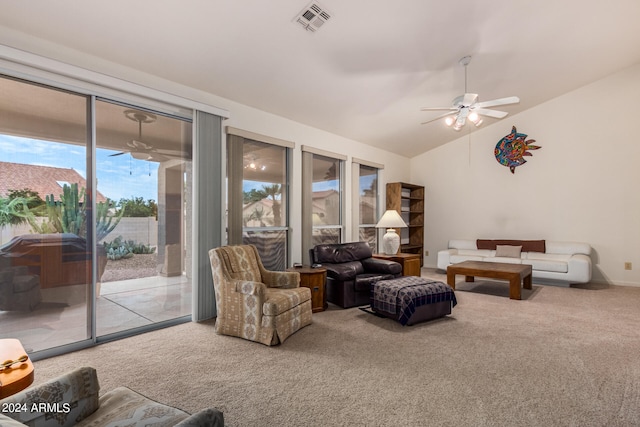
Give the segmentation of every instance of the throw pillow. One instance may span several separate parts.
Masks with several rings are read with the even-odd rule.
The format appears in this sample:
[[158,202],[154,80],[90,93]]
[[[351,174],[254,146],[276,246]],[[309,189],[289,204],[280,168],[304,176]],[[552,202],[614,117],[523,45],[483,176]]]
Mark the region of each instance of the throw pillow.
[[520,258],[521,254],[522,246],[504,245],[496,245],[496,252],[495,257],[503,257]]

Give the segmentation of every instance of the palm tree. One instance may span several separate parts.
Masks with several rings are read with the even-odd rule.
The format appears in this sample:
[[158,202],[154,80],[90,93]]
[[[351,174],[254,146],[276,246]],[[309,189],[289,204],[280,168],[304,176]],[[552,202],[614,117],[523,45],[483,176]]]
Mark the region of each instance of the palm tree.
[[273,204],[272,209],[274,217],[274,222],[273,220],[275,226],[281,226],[281,210],[280,201],[276,199],[276,196],[281,194],[282,188],[281,184],[274,184],[272,185],[263,185],[262,190],[267,196],[272,198]]
[[254,210],[254,212],[250,215],[249,219],[251,220],[252,219],[258,221],[260,225],[260,227],[264,227],[266,225],[264,221],[264,210],[262,209],[258,210],[257,206]]
[[19,225],[27,222],[30,215],[33,215],[28,208],[29,199],[23,197],[9,198],[0,197],[0,229],[8,225]]

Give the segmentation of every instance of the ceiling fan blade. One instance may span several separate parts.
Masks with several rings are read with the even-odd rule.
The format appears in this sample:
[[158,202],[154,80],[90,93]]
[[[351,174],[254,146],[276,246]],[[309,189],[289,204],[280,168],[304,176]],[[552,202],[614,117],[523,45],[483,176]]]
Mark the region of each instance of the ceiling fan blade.
[[147,150],[151,150],[153,147],[150,145],[138,140],[134,139],[128,142],[127,141],[127,146],[135,150],[142,151]]
[[478,94],[472,93],[465,93],[462,99],[461,103],[465,106],[469,106],[473,105],[476,101],[478,97]]
[[486,116],[500,119],[505,117],[509,114],[506,112],[482,108],[473,108],[472,112],[473,111],[477,113],[477,114]]
[[448,112],[440,115],[434,118],[427,121],[420,123],[423,124],[427,124],[442,118],[447,116],[452,115],[457,113],[457,108],[456,111]]
[[187,158],[191,154],[187,151],[174,150],[162,149],[154,149],[153,151],[157,153],[162,154],[169,156],[184,158]]
[[118,153],[116,153],[114,154],[108,156],[110,157],[118,156],[129,153],[127,152],[120,152]]
[[459,109],[456,107],[424,107],[426,108],[421,108],[421,111],[430,111],[449,110],[456,111]]
[[502,105],[515,104],[520,102],[520,99],[516,96],[511,96],[513,97],[508,97],[499,99],[491,100],[477,103],[475,106],[480,108],[498,106]]

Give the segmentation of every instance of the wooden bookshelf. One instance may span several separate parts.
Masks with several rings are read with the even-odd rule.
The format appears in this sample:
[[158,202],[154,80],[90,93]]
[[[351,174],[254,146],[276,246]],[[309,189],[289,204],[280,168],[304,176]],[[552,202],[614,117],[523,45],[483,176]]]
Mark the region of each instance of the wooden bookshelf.
[[423,266],[424,234],[424,187],[412,184],[397,182],[394,183],[387,183],[386,188],[386,209],[394,209],[402,216],[403,220],[407,223],[408,227],[400,230],[401,243],[400,252],[405,253],[420,254],[420,266]]

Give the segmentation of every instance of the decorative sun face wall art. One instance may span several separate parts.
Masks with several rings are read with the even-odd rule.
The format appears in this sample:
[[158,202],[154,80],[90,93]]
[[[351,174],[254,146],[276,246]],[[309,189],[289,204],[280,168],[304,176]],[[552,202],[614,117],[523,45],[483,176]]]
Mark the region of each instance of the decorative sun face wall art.
[[496,160],[502,165],[510,168],[512,175],[515,171],[515,168],[526,163],[524,156],[532,156],[532,154],[526,150],[536,150],[542,147],[533,145],[530,144],[537,141],[533,139],[526,140],[528,135],[523,133],[518,133],[515,126],[513,126],[510,134],[503,137],[497,144],[494,150]]

